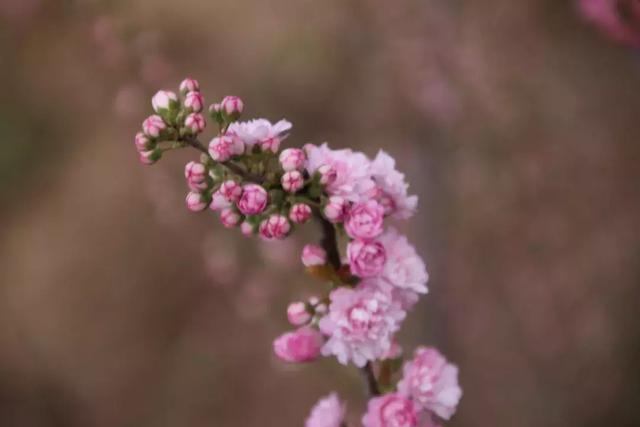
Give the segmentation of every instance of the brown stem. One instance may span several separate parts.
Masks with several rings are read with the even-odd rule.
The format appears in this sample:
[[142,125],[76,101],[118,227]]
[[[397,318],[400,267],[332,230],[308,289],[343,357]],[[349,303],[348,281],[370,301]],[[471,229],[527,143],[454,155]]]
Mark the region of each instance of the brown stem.
[[376,396],[380,395],[380,392],[377,380],[376,379],[371,362],[367,362],[367,363],[361,370],[367,384],[370,396]]

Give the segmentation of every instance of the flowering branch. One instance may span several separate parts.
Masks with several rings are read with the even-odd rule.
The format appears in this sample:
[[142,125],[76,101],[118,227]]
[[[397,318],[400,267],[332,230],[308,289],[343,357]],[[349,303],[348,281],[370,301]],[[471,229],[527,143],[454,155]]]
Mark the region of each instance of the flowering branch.
[[[239,227],[245,236],[257,235],[267,241],[282,239],[314,217],[322,229],[321,245],[307,244],[302,251],[301,259],[309,274],[332,285],[327,294],[292,303],[287,307],[287,319],[296,329],[275,339],[273,345],[275,354],[286,363],[309,363],[322,356],[335,356],[342,365],[354,364],[362,371],[370,398],[367,411],[362,418],[363,427],[421,427],[434,426],[453,415],[461,395],[457,380],[458,369],[433,348],[419,347],[412,358],[403,364],[402,349],[394,338],[406,316],[422,294],[426,294],[428,276],[424,263],[406,237],[384,224],[389,219],[405,220],[416,212],[417,197],[409,195],[404,175],[396,170],[394,159],[381,150],[373,161],[362,153],[308,144],[301,148],[280,149],[281,142],[287,137],[292,124],[284,119],[274,124],[264,119],[238,122],[244,106],[240,98],[229,96],[209,107],[209,117],[219,125],[217,134],[206,147],[198,138],[207,126],[203,111],[204,100],[196,80],[186,79],[180,84],[180,94],[161,90],[151,99],[155,114],[143,121],[143,132],[136,134],[135,143],[142,164],[153,165],[168,151],[189,146],[201,152],[200,161],[190,161],[184,169],[189,190],[186,199],[187,208],[197,213],[207,208],[219,213],[220,222],[227,228]],[[306,423],[306,427],[344,427],[346,407],[334,393],[316,403]],[[346,241],[346,256],[341,257],[337,238]]]

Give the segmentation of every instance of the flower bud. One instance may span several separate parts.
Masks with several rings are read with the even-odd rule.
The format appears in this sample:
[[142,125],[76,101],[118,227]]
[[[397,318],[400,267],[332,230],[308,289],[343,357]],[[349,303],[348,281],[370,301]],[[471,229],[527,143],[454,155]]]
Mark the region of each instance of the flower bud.
[[323,210],[324,216],[330,221],[335,223],[344,220],[348,209],[348,202],[340,196],[331,196],[328,202],[325,206]]
[[241,225],[241,230],[242,234],[248,237],[253,235],[255,232],[255,226],[251,223],[247,221],[244,221]]
[[186,93],[195,91],[199,91],[199,85],[198,81],[192,78],[186,78],[181,82],[179,87],[182,94],[186,94]]
[[239,97],[235,96],[226,96],[221,103],[221,109],[230,119],[235,120],[242,114],[244,106],[242,101]]
[[184,107],[188,109],[193,112],[201,112],[203,108],[204,103],[204,99],[201,93],[196,91],[192,91],[187,94],[184,101]]
[[213,138],[209,145],[209,153],[213,160],[220,162],[225,162],[229,160],[233,154],[233,139],[227,135],[222,136]]
[[315,313],[319,315],[321,315],[325,314],[328,310],[328,308],[326,304],[324,303],[320,303],[315,306]]
[[320,355],[320,351],[324,341],[322,336],[319,331],[310,327],[302,327],[295,331],[286,333],[277,338],[273,343],[274,352],[283,361],[296,363],[309,362],[317,359]]
[[158,149],[152,149],[154,150],[142,151],[139,154],[139,162],[145,165],[151,165],[155,163],[161,158],[162,154],[162,152]]
[[337,178],[337,173],[334,167],[330,165],[326,164],[320,166],[317,170],[320,176],[320,184],[325,185],[329,185],[333,183]]
[[307,310],[305,302],[293,302],[288,306],[287,311],[287,317],[289,322],[294,326],[301,326],[307,323],[311,320],[311,314]]
[[268,193],[262,186],[251,183],[243,185],[243,191],[241,196],[237,203],[238,209],[245,215],[255,215],[263,212],[266,207],[268,200]]
[[192,161],[187,163],[185,167],[185,177],[187,181],[189,188],[195,191],[201,191],[209,187],[208,172],[207,168],[204,164],[197,162]]
[[306,244],[303,249],[301,258],[303,264],[307,267],[309,267],[325,265],[327,261],[327,255],[325,250],[321,247],[317,245],[313,244]]
[[269,137],[259,142],[260,148],[264,151],[270,151],[276,154],[278,150],[280,145],[280,141],[279,137],[275,136],[271,137]]
[[204,195],[198,192],[192,191],[187,194],[186,200],[186,204],[188,209],[194,212],[198,212],[203,210],[207,207],[208,203]]
[[281,152],[279,157],[279,161],[284,171],[300,170],[303,168],[306,160],[305,154],[303,150],[295,148],[287,148]]
[[232,228],[238,225],[241,221],[241,217],[235,209],[230,207],[222,208],[220,215],[220,219],[223,225],[227,228]]
[[221,210],[230,206],[231,206],[231,203],[218,191],[217,191],[212,194],[212,199],[210,204],[209,207],[211,210],[216,211]]
[[301,173],[297,170],[293,170],[285,173],[281,179],[281,184],[284,190],[291,193],[295,193],[301,189],[304,185],[304,179]]
[[175,93],[170,91],[160,90],[153,96],[152,100],[152,104],[153,108],[156,113],[161,114],[177,107],[178,103],[177,101],[178,99]]
[[308,204],[302,203],[295,203],[291,208],[289,215],[289,219],[293,222],[297,224],[302,224],[309,220],[312,214],[312,211]]
[[202,132],[206,126],[206,122],[202,114],[198,113],[191,113],[186,117],[185,122],[185,126],[190,133],[195,134]]
[[234,202],[238,200],[242,194],[243,189],[236,181],[232,180],[227,180],[221,184],[219,189],[219,193],[223,196],[230,202]]
[[260,225],[259,230],[261,237],[267,240],[276,239],[282,239],[286,237],[291,230],[291,226],[288,219],[284,215],[274,214],[267,219],[262,221]]
[[162,118],[158,115],[152,115],[145,119],[142,125],[144,134],[151,138],[156,138],[160,136],[162,132],[167,128],[166,124]]
[[142,132],[138,132],[135,137],[135,145],[138,152],[148,151],[148,150],[152,149],[155,144],[143,133]]

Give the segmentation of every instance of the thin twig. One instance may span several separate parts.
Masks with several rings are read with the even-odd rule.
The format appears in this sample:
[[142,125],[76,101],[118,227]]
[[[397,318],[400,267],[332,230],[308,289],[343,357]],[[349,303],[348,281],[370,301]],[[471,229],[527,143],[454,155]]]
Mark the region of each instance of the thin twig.
[[377,381],[374,374],[373,369],[371,362],[367,362],[367,363],[361,370],[365,378],[370,396],[379,396],[380,392]]

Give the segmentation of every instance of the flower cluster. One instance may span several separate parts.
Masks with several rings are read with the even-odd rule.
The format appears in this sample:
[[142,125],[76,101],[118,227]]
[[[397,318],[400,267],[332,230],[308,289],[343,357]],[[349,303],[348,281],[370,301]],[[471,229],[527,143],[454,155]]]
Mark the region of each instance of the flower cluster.
[[[244,106],[240,97],[228,96],[208,107],[209,118],[217,124],[218,131],[207,145],[198,140],[206,126],[203,97],[196,80],[186,79],[180,84],[179,93],[161,90],[151,99],[155,113],[143,122],[142,131],[136,135],[135,143],[142,164],[154,164],[169,150],[191,147],[201,151],[200,157],[184,166],[187,188],[186,205],[192,211],[214,210],[225,227],[240,229],[244,236],[256,235],[267,241],[285,238],[297,227],[314,218],[321,223],[324,234],[321,245],[307,244],[301,254],[302,262],[311,275],[330,282],[332,290],[325,295],[291,303],[287,309],[287,319],[296,328],[274,339],[273,348],[277,357],[288,363],[312,362],[321,356],[335,356],[342,365],[351,363],[367,373],[372,398],[361,423],[366,427],[404,427],[432,425],[453,415],[461,395],[457,380],[457,369],[433,348],[418,348],[413,359],[405,362],[400,381],[392,381],[401,366],[402,350],[394,339],[408,313],[427,289],[428,274],[424,263],[406,237],[386,222],[393,220],[406,220],[416,212],[417,197],[409,194],[404,174],[398,171],[393,158],[381,150],[372,160],[363,153],[348,149],[334,150],[326,144],[280,149],[293,125],[284,119],[273,124],[265,118],[239,122]],[[307,427],[344,427],[345,405],[333,394],[318,403],[307,420]],[[347,248],[343,257],[339,252],[340,240]]]

